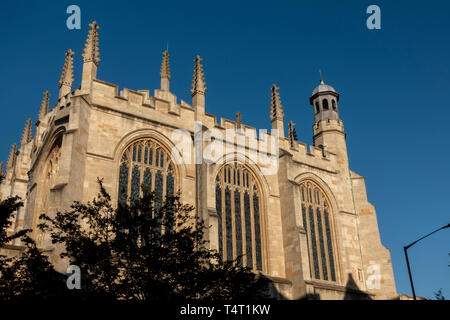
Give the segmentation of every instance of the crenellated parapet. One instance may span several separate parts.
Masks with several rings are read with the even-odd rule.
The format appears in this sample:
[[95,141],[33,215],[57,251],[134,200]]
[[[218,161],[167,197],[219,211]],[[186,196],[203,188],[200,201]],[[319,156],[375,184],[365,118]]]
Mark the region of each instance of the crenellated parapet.
[[319,122],[314,123],[313,128],[313,133],[315,137],[326,132],[335,132],[343,134],[345,137],[344,125],[342,120],[328,119],[330,120],[317,121]]

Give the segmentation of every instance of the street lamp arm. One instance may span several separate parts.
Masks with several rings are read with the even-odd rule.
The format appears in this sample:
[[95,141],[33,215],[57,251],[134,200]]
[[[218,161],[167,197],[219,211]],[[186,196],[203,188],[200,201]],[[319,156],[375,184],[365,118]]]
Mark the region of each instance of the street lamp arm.
[[409,248],[421,240],[443,229],[448,228],[450,227],[450,223],[438,229],[422,237],[408,245],[403,248],[409,249],[407,248]]
[[432,234],[437,232],[443,229],[450,228],[450,223],[424,236],[417,240],[406,246],[404,246],[404,252],[406,260],[408,271],[413,297],[414,300],[416,300],[415,290],[414,288],[412,276],[411,272],[410,267],[408,256],[407,249],[415,244],[421,240],[431,235]]

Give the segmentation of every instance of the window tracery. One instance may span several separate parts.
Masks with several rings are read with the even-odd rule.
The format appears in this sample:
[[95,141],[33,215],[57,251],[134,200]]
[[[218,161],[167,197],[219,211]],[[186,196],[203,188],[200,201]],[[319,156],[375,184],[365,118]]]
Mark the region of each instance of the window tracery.
[[240,257],[237,261],[238,264],[257,270],[263,270],[263,264],[262,231],[261,195],[258,186],[254,177],[247,168],[238,163],[226,164],[219,172],[216,177],[216,210],[218,217],[219,254],[226,260],[233,260]]
[[134,142],[126,148],[121,157],[119,169],[119,178],[118,203],[124,203],[138,199],[142,193],[141,186],[143,184],[147,185],[151,191],[156,191],[155,205],[156,209],[162,206],[162,202],[165,196],[170,196],[174,195],[175,185],[175,176],[174,165],[168,152],[156,141],[150,138],[145,138]]
[[311,277],[317,279],[336,282],[335,260],[330,219],[330,205],[324,193],[311,181],[306,181],[300,184],[300,193],[302,204],[301,208],[304,227],[307,234],[307,243],[309,254]]

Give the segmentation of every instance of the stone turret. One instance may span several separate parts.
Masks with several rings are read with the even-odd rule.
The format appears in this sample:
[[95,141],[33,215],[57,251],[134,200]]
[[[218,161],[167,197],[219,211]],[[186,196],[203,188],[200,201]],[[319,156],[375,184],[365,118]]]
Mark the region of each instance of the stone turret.
[[338,108],[337,103],[339,99],[339,95],[333,87],[324,83],[322,77],[320,80],[320,84],[314,89],[310,98],[310,103],[314,109],[314,116],[315,122],[313,126],[313,137],[314,145],[339,155],[345,162],[348,168],[348,162],[346,144],[346,135],[344,129],[343,123],[339,118]]
[[192,106],[196,111],[197,113],[204,114],[205,110],[205,94],[206,88],[205,84],[206,84],[203,70],[203,66],[201,62],[203,60],[198,54],[194,60],[194,70],[192,84],[191,92],[192,98]]
[[71,92],[72,88],[72,84],[74,79],[73,76],[73,58],[74,52],[70,49],[65,53],[66,57],[64,63],[63,68],[59,82],[59,98],[60,98],[66,95]]
[[272,94],[271,92],[271,97],[270,116],[272,125],[272,129],[278,129],[279,137],[284,137],[284,128],[283,119],[284,115],[280,97],[278,91],[279,87],[278,87],[274,84],[271,88]]
[[50,105],[49,92],[47,91],[43,92],[44,96],[42,101],[40,110],[39,115],[39,121],[42,121],[46,115],[49,111]]
[[338,107],[337,103],[339,100],[339,95],[332,86],[326,85],[321,77],[320,83],[314,90],[310,99],[310,103],[314,108],[315,121],[316,123],[322,120],[330,120],[328,119],[338,120],[339,118]]
[[289,141],[291,148],[295,148],[296,143],[298,142],[297,137],[296,131],[295,128],[295,122],[294,124],[291,120],[288,124],[289,129],[288,138],[289,136]]
[[161,91],[170,91],[170,79],[171,77],[169,59],[169,53],[167,50],[163,52],[163,59],[162,59],[160,75],[161,79]]
[[95,21],[89,24],[90,28],[86,42],[83,54],[83,68],[81,88],[82,90],[91,88],[93,78],[96,79],[97,73],[98,62],[100,61],[99,55],[98,38],[98,32],[99,26]]
[[241,129],[242,125],[242,116],[241,112],[237,112],[236,115],[236,120],[235,125],[236,123],[236,129]]
[[26,144],[32,140],[32,132],[31,119],[29,118],[26,122],[21,141],[21,147],[25,146]]

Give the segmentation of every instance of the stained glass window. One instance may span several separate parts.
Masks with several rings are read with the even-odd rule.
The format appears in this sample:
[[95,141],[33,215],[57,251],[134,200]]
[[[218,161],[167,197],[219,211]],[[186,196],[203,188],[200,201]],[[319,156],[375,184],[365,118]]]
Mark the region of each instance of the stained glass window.
[[134,164],[132,172],[131,185],[131,200],[133,201],[138,199],[139,198],[140,188],[140,171],[138,166]]
[[152,179],[152,174],[150,168],[146,168],[144,172],[144,175],[143,184],[149,185],[148,186],[150,189],[151,191]]
[[164,151],[163,147],[153,139],[146,138],[135,141],[126,149],[122,155],[119,168],[118,199],[119,203],[125,203],[130,200],[135,200],[142,194],[141,187],[143,184],[148,185],[151,191],[156,191],[155,208],[160,207],[166,195],[173,195],[175,191],[175,173],[173,163],[170,157],[170,153]]
[[320,249],[320,253],[322,269],[322,275],[324,280],[328,280],[328,276],[326,259],[325,254],[326,256],[324,241],[323,229],[322,224],[322,214],[320,209],[316,207],[316,216],[318,229],[318,233]]
[[314,211],[312,207],[313,206],[309,206],[309,217],[311,238],[311,242],[313,261],[313,269],[315,277],[315,278],[320,279],[320,273],[318,259],[317,247],[316,230],[314,218]]
[[144,153],[144,163],[147,164],[148,164],[148,143],[146,143]]
[[[302,207],[302,215],[304,228],[306,233],[308,234],[308,230],[306,214],[306,208],[303,204]],[[306,238],[308,253],[310,249],[308,248],[310,247],[309,242],[309,238],[307,234]],[[302,195],[304,194],[304,190],[302,187]],[[310,271],[310,275],[311,277],[311,273]],[[304,200],[304,197],[303,198]]]
[[[308,180],[300,184],[300,191],[302,203],[302,213],[303,223],[307,236],[307,246],[309,251],[311,276],[316,279],[328,281],[336,281],[335,259],[334,254],[332,236],[331,218],[329,212],[329,203],[325,194],[313,182]],[[306,190],[306,198],[304,195]]]
[[226,188],[225,193],[225,214],[226,236],[226,242],[227,260],[232,260],[233,258],[233,243],[232,226],[231,205],[231,193],[229,188]]
[[246,243],[246,253],[247,267],[253,267],[253,257],[252,250],[253,252],[252,243],[251,221],[250,202],[250,198],[248,192],[245,192],[244,198],[245,214],[245,221]]
[[166,193],[167,196],[173,196],[174,194],[174,180],[173,173],[171,169],[170,167],[167,176]]
[[218,218],[218,222],[219,248],[219,253],[222,258],[223,256],[223,244],[222,227],[223,229],[222,222],[222,191],[220,185],[216,184],[216,206]]
[[162,204],[163,188],[163,176],[160,170],[158,170],[155,177],[155,193],[156,191],[155,200],[155,208],[160,208]]
[[259,198],[256,191],[256,187],[253,196],[254,218],[255,231],[255,235],[256,265],[256,269],[258,270],[262,270],[262,266],[261,239],[260,223],[259,210]]
[[241,218],[241,196],[240,191],[236,189],[234,193],[234,197],[235,219],[235,233],[236,251],[236,255],[239,259],[238,262],[241,266],[242,264],[242,239]]
[[126,155],[125,153],[122,157],[119,173],[119,203],[124,204],[125,204],[127,200],[128,186],[128,160]]
[[331,276],[332,281],[336,281],[336,279],[334,267],[333,248],[332,244],[330,226],[328,213],[327,209],[324,209],[325,224],[327,241],[328,254],[330,266]]
[[261,223],[262,216],[260,203],[261,199],[259,189],[253,175],[248,172],[242,164],[234,163],[223,167],[216,177],[216,210],[218,217],[218,229],[219,254],[226,260],[234,260],[241,256],[242,260],[236,260],[240,264],[251,268],[255,270],[263,270],[263,264],[262,230]]

